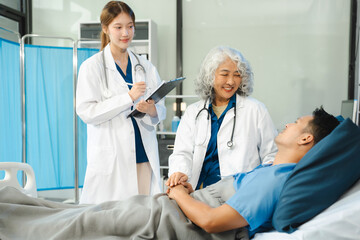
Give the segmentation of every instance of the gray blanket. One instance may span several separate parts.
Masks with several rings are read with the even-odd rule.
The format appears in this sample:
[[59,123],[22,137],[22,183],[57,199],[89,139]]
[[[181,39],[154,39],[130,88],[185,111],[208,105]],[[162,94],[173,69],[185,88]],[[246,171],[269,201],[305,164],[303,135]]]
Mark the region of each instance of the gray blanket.
[[[171,200],[164,194],[159,194],[153,197],[143,196],[135,196],[125,201],[117,201],[107,202],[96,205],[76,205],[64,204],[26,196],[14,188],[10,187],[5,187],[0,190],[0,240],[15,239],[93,239],[234,239],[235,235],[235,231],[230,231],[218,234],[209,234],[207,233],[187,219],[178,206],[175,201]],[[212,207],[221,204],[217,199],[210,200]],[[197,197],[201,199],[201,194]]]

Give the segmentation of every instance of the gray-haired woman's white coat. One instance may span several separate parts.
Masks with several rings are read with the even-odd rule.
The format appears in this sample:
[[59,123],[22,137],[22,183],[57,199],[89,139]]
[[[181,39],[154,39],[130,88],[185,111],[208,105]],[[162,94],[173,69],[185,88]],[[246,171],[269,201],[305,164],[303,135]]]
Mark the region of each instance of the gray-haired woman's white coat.
[[[233,126],[234,116],[234,110],[232,107],[226,114],[217,135],[217,143],[220,171],[221,176],[226,176],[241,172],[250,171],[261,163],[265,162],[272,161],[277,151],[274,139],[278,133],[265,106],[254,98],[237,95],[236,102],[236,122],[233,139],[233,144],[232,148],[227,147],[227,142],[230,140]],[[197,186],[198,181],[207,149],[211,134],[211,117],[207,120],[208,112],[204,110],[200,113],[196,121],[195,117],[204,106],[204,100],[200,100],[187,108],[180,122],[176,135],[175,144],[173,153],[169,158],[169,176],[175,172],[181,172],[187,174],[190,182],[194,188]]]
[[[104,50],[108,84],[108,92],[104,85],[103,57],[101,51],[88,59],[81,65],[79,73],[76,97],[76,111],[79,116],[87,125],[87,167],[83,190],[80,199],[80,203],[98,203],[113,200],[122,200],[138,193],[134,129],[131,119],[126,117],[134,104],[128,93],[129,89],[121,75],[118,71],[108,45]],[[151,118],[148,114],[144,117],[136,120],[138,124],[146,153],[152,169],[151,188],[151,194],[160,192],[162,183],[160,177],[158,146],[156,136],[156,124],[167,116],[163,100],[156,104],[157,117]],[[146,71],[146,85],[153,90],[160,84],[161,80],[155,67],[148,61],[140,57],[139,58]],[[131,62],[133,81],[137,82],[141,80],[135,77],[134,67],[137,63],[135,56],[128,50]]]

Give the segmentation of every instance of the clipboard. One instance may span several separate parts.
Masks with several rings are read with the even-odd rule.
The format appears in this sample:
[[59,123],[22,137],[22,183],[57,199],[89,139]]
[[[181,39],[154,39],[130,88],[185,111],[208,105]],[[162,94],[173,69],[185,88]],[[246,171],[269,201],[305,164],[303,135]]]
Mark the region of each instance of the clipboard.
[[[169,81],[167,82],[163,81],[153,92],[149,97],[147,97],[146,101],[152,99],[156,103],[158,102],[164,97],[172,90],[180,84],[185,78],[186,77],[181,77]],[[139,118],[141,118],[146,115],[144,114],[146,113],[140,112],[136,109],[135,109],[131,111],[127,117],[128,118],[131,116]]]

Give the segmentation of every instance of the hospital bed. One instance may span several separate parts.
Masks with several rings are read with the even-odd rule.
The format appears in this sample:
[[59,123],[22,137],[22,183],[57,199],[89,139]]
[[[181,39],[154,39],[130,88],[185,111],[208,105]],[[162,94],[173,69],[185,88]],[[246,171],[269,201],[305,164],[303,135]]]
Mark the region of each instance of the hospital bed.
[[345,239],[352,240],[356,240],[360,239],[360,180],[336,202],[324,211],[309,221],[300,226],[294,233],[288,233],[273,231],[265,233],[259,233],[255,235],[254,240],[340,240]]
[[[260,233],[255,235],[254,240],[268,240],[272,239],[289,240],[323,240],[360,239],[360,128],[357,126],[348,118],[339,125],[332,133],[317,144],[303,157],[287,180],[283,189],[272,219],[273,226],[281,232],[274,231],[266,233]],[[285,233],[281,231],[290,232]]]
[[[336,240],[341,239],[356,240],[360,240],[360,128],[347,119],[328,136],[321,141],[307,153],[305,157],[298,163],[292,174],[287,181],[284,188],[277,207],[275,211],[273,221],[274,225],[279,231],[274,230],[269,232],[261,233],[256,234],[253,239],[258,240]],[[6,173],[5,179],[0,181],[0,192],[4,185],[9,185],[13,186],[29,196],[36,197],[34,186],[36,190],[35,176],[30,166],[26,164],[16,163],[0,163],[0,168],[5,169]],[[293,198],[300,198],[301,208],[294,210],[300,213],[307,213],[313,209],[317,208],[317,204],[323,200],[329,204],[326,208],[318,213],[312,213],[314,216],[287,233],[279,229],[279,219],[274,219],[277,217],[281,218],[280,210],[283,204],[287,212],[291,206],[287,203],[292,202]],[[20,170],[27,172],[27,182],[23,189],[17,182],[16,172]],[[309,184],[310,189],[304,188],[304,184],[300,184],[300,191],[297,191],[299,187],[296,181],[298,176],[302,178],[307,178],[306,173],[311,177]],[[308,202],[300,197],[310,191],[310,195],[315,197]],[[282,201],[282,198],[292,196],[286,193],[287,188],[294,191],[295,196]],[[327,199],[334,197],[337,199],[330,205]],[[337,192],[339,198],[327,194]],[[69,205],[56,205],[57,208],[62,208]],[[307,171],[314,168],[316,174]],[[0,239],[1,237],[1,219],[0,217]],[[40,202],[40,205],[50,203]],[[78,208],[73,205],[68,208]],[[29,197],[26,201],[33,201]],[[322,188],[312,189],[315,186]],[[318,196],[324,196],[324,198],[318,198]],[[307,167],[311,163],[311,168]],[[20,199],[21,204],[24,199]],[[95,209],[100,206],[94,206]]]
[[[0,171],[4,171],[5,173],[4,179],[0,179],[0,188],[4,187],[5,186],[11,186],[19,190],[23,193],[25,194],[33,197],[37,197],[37,190],[35,176],[34,172],[32,168],[29,164],[25,163],[13,162],[0,162]],[[25,185],[21,186],[18,180],[17,176],[18,172],[22,173],[25,179]]]

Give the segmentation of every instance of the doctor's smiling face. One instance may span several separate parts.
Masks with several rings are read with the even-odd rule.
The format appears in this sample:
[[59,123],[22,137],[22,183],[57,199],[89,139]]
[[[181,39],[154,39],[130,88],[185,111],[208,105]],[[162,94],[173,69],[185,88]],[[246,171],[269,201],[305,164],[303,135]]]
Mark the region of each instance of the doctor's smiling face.
[[214,105],[219,106],[226,105],[229,101],[231,97],[235,94],[239,87],[241,83],[242,79],[236,63],[228,57],[223,61],[218,67],[215,72],[214,89],[215,94]]
[[131,17],[126,13],[119,13],[108,26],[103,26],[103,31],[109,36],[110,40],[110,44],[113,51],[119,50],[123,52],[128,48],[134,36],[135,31],[134,24],[134,23]]

